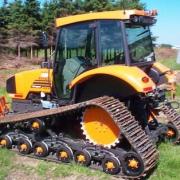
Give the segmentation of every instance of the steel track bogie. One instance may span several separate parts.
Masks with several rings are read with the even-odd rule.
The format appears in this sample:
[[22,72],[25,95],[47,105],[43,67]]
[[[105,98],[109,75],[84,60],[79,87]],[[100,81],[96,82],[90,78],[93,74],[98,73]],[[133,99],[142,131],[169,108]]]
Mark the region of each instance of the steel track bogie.
[[[28,131],[24,131],[17,129],[13,130],[15,131],[7,134],[12,140],[12,146],[13,150],[18,149],[21,154],[31,156],[42,159],[46,159],[51,161],[62,162],[69,162],[73,160],[78,163],[87,166],[99,168],[105,172],[111,174],[129,178],[137,178],[144,177],[157,163],[158,157],[158,153],[155,147],[148,136],[147,136],[133,116],[129,112],[125,106],[118,100],[111,97],[106,96],[87,101],[82,103],[61,107],[54,109],[43,110],[36,112],[16,115],[16,117],[11,115],[6,117],[0,121],[1,124],[11,124],[33,122],[32,119],[41,119],[41,123],[43,123],[42,119],[50,121],[51,117],[63,114],[64,115],[73,112],[74,116],[76,111],[80,114],[79,111],[83,112],[86,108],[93,107],[100,107],[109,114],[109,115],[121,131],[122,142],[125,141],[129,144],[129,148],[133,149],[133,153],[137,156],[134,157],[142,157],[142,164],[140,173],[127,173],[125,168],[123,167],[125,163],[126,159],[124,159],[129,150],[125,146],[121,145],[121,141],[113,148],[109,147],[105,147],[98,145],[94,145],[86,140],[69,137],[64,136],[63,132],[59,134],[54,133],[50,126],[42,132],[43,131],[33,131],[29,135]],[[134,129],[139,132],[137,137],[132,135]],[[132,161],[131,165],[136,167],[136,163]],[[114,111],[115,107],[118,107],[118,111]],[[39,127],[36,123],[33,127]],[[126,128],[132,125],[132,128]],[[2,133],[1,136],[6,135]],[[144,142],[143,145],[139,143]],[[117,146],[122,146],[121,148]]]

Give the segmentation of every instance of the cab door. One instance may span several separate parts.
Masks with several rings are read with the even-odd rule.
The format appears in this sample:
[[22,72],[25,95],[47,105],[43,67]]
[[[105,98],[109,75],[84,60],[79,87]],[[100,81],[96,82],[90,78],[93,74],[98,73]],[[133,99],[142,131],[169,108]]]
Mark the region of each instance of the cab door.
[[96,64],[97,64],[96,56],[95,33],[95,29],[96,27],[94,22],[87,22],[83,23],[80,23],[66,26],[61,28],[60,31],[57,45],[56,52],[54,67],[54,77],[56,93],[59,98],[64,99],[69,99],[71,95],[71,93],[68,85],[73,79],[81,73],[87,70]]

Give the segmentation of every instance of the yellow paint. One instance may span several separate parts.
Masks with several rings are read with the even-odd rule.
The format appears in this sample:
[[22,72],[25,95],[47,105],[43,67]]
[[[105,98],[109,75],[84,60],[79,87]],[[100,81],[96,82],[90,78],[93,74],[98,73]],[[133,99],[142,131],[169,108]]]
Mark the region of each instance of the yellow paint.
[[20,147],[20,151],[26,151],[27,149],[28,148],[26,144],[22,144]]
[[155,62],[153,65],[154,69],[155,68],[162,73],[164,73],[171,70],[171,69],[158,62]]
[[78,162],[85,162],[85,156],[83,155],[78,155],[77,158]]
[[132,168],[133,169],[137,169],[138,167],[138,161],[137,161],[134,159],[130,160],[129,159],[129,163],[128,166]]
[[68,156],[67,152],[63,151],[61,151],[60,154],[60,158],[68,158]]
[[41,128],[40,127],[39,123],[37,122],[33,122],[32,127],[32,128],[37,129]]
[[112,163],[114,162],[107,162],[106,164],[106,168],[109,170],[111,170],[115,168],[114,164]]
[[5,146],[7,145],[7,141],[4,139],[3,138],[0,142],[0,145]]
[[59,27],[70,24],[75,23],[86,21],[93,20],[110,19],[121,20],[130,19],[130,16],[133,15],[145,16],[149,16],[147,12],[143,10],[116,10],[118,11],[114,11],[98,12],[92,12],[84,14],[79,15],[75,15],[66,17],[58,18],[56,20],[56,27]]
[[165,78],[164,79],[166,80],[162,81],[161,85],[162,84],[166,84],[167,85],[166,89],[171,92],[171,99],[174,99],[176,94],[176,79],[177,73],[169,68],[160,63],[156,62],[153,65],[154,68],[158,70],[158,72],[163,73],[164,73]]
[[155,62],[153,65],[153,67],[159,71],[161,73],[165,73],[165,76],[168,83],[174,82],[176,78],[176,73],[169,68],[162,64],[158,62]]
[[117,142],[119,138],[120,134],[120,130],[119,128],[106,111],[98,107],[92,107],[85,110],[83,118],[83,129],[87,139],[89,139],[92,143],[106,147],[106,146],[115,145],[115,142]]
[[42,147],[38,147],[37,146],[36,151],[38,154],[42,154],[43,152],[43,148]]
[[173,137],[175,134],[175,132],[171,129],[170,128],[167,132],[167,136],[169,137]]
[[[39,93],[42,92],[47,93],[51,93],[52,83],[53,80],[52,69],[37,69],[33,70],[25,71],[15,74],[16,92],[16,94],[10,94],[10,98],[11,97],[15,99],[26,99],[27,95],[31,92]],[[35,86],[34,82],[38,82],[38,84],[42,85],[41,87]],[[49,84],[50,87],[45,87],[44,88],[43,83],[45,83]],[[18,97],[15,96],[19,95],[18,96]]]
[[139,68],[137,67],[132,67],[120,65],[112,65],[110,66],[106,66],[87,71],[81,74],[72,81],[69,86],[71,88],[78,84],[83,82],[88,79],[94,77],[92,76],[101,75],[109,75],[120,79],[126,82],[138,92],[144,92],[144,89],[150,87],[153,89],[156,87],[154,83],[150,78],[149,81],[150,82],[144,83],[142,80],[143,77],[148,77],[146,73]]

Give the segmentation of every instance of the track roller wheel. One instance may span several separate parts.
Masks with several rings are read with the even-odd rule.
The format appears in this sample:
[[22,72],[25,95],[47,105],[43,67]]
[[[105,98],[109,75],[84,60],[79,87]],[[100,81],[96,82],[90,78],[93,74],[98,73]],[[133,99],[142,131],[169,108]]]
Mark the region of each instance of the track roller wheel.
[[31,152],[32,148],[32,144],[30,140],[28,139],[19,139],[17,149],[18,147],[19,152],[23,154],[29,154]]
[[48,145],[44,142],[36,142],[34,145],[34,149],[33,147],[34,151],[34,155],[38,157],[45,157],[49,154],[49,150]]
[[39,119],[36,119],[31,122],[31,126],[30,126],[32,131],[36,133],[42,132],[45,128],[45,124],[44,121],[43,121]]
[[76,151],[74,155],[75,162],[84,166],[89,166],[91,163],[91,155],[90,154],[87,150],[83,149],[85,150]]
[[165,126],[167,126],[167,131],[165,135],[165,139],[168,141],[172,142],[176,142],[178,139],[178,131],[174,125],[169,123]]
[[133,152],[129,152],[125,154],[123,160],[122,164],[123,164],[124,173],[127,175],[132,176],[137,176],[141,174],[142,172],[143,174],[144,168],[144,164],[142,160],[139,155]]
[[12,148],[12,140],[10,136],[8,135],[3,135],[5,136],[1,136],[0,139],[0,147],[4,147],[10,149]]
[[102,167],[104,172],[108,174],[114,175],[119,173],[120,171],[120,160],[119,162],[118,158],[114,157],[106,157],[102,162]]
[[73,153],[70,147],[66,146],[60,146],[56,152],[56,156],[58,160],[64,162],[65,163],[69,163],[72,159],[73,161]]

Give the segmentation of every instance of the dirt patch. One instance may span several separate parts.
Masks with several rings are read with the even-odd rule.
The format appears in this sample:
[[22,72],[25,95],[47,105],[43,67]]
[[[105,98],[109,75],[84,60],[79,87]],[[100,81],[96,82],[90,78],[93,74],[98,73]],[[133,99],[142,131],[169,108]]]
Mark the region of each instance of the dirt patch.
[[176,49],[166,48],[155,48],[156,59],[161,60],[161,59],[165,59],[176,58],[177,54],[177,50]]
[[35,174],[33,173],[34,174],[29,174],[20,170],[14,170],[13,171],[12,170],[8,176],[7,178],[6,176],[6,180],[39,180],[43,178],[41,178]]
[[39,160],[31,158],[24,156],[16,155],[15,160],[15,165],[19,165],[19,164],[28,166],[36,168],[38,166],[39,162]]
[[177,79],[176,77],[177,83],[180,83],[180,71],[177,71],[177,77],[176,75]]
[[28,66],[35,65],[40,65],[40,63],[44,60],[41,58],[37,58],[35,57],[32,59],[27,58],[23,57],[19,58],[15,56],[11,55],[0,55],[0,70],[5,70],[24,68]]
[[[61,179],[66,180],[77,180],[81,179],[92,180],[98,180],[102,179],[102,177],[94,176],[88,176],[81,174],[77,173],[77,174],[73,172],[73,174],[66,177],[62,177],[60,176],[58,177],[54,176],[51,170],[56,167],[56,165],[58,164],[54,163],[55,166],[50,166],[51,169],[48,169],[48,173],[43,175],[43,176],[38,174],[39,163],[43,162],[42,161],[35,159],[23,156],[16,154],[13,163],[13,167],[9,174],[6,178],[6,180],[30,180],[28,179],[35,180],[57,180]],[[113,180],[117,179],[118,178],[111,177],[108,179]]]

